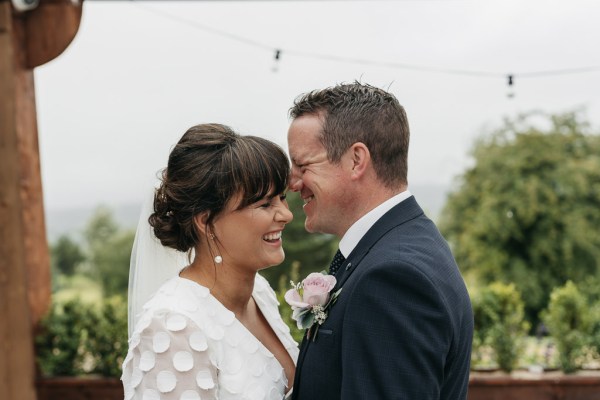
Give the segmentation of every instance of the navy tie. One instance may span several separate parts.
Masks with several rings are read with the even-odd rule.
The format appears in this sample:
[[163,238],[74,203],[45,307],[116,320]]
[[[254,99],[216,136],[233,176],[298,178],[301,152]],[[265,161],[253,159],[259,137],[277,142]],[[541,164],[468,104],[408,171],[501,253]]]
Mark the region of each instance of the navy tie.
[[345,258],[342,254],[339,249],[338,249],[330,265],[329,272],[330,275],[335,275],[340,266],[344,263],[345,259]]

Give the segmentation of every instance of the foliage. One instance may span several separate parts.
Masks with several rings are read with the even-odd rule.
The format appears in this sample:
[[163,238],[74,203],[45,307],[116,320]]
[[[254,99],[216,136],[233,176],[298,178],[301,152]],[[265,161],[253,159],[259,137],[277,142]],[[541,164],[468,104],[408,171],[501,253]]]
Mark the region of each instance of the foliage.
[[290,281],[298,282],[300,280],[299,275],[299,263],[294,264],[292,264],[289,278],[284,274],[281,275],[278,283],[278,289],[276,293],[279,304],[279,310],[283,320],[290,329],[290,333],[296,342],[300,343],[304,335],[304,330],[297,327],[296,323],[292,318],[292,308],[287,303],[284,298],[285,293],[292,287]]
[[591,314],[591,333],[589,345],[595,354],[596,358],[600,360],[600,302],[595,302],[591,307],[590,316]]
[[93,276],[95,276],[102,285],[105,296],[122,295],[126,295],[128,289],[129,271],[131,252],[135,235],[134,231],[126,230],[128,231],[120,231],[108,239],[100,246],[95,249],[92,258],[94,266]]
[[104,207],[99,207],[88,223],[85,230],[84,235],[87,244],[88,260],[88,274],[101,283],[105,297],[116,295],[126,295],[128,286],[130,257],[135,234],[133,230],[122,230],[115,221],[111,211]]
[[582,350],[587,343],[591,334],[592,322],[590,316],[590,311],[586,300],[573,282],[569,281],[562,287],[559,287],[553,290],[551,294],[548,309],[543,312],[542,317],[555,341],[556,341],[559,354],[561,369],[566,373],[571,373],[577,370],[581,366],[581,362],[578,358],[582,355]]
[[118,232],[119,228],[113,217],[112,212],[107,206],[101,206],[97,208],[85,227],[84,236],[89,248],[93,249],[97,247],[101,247],[113,236]]
[[483,289],[472,297],[475,327],[474,352],[476,356],[483,346],[489,346],[493,351],[493,356],[500,369],[511,372],[517,365],[523,342],[529,327],[524,320],[524,307],[521,297],[514,284],[504,284],[500,282],[494,282]]
[[78,376],[86,374],[97,374],[110,377],[119,377],[121,365],[127,349],[127,308],[125,302],[119,297],[105,300],[100,308],[88,303],[82,302],[77,299],[70,300],[62,304],[55,303],[46,317],[42,320],[40,333],[35,338],[37,361],[43,375],[50,376]]
[[287,198],[290,209],[294,215],[294,219],[286,225],[283,235],[283,246],[286,256],[284,261],[281,265],[261,271],[261,274],[268,280],[272,287],[278,287],[281,276],[292,276],[292,266],[296,266],[299,276],[304,277],[313,272],[318,272],[327,269],[330,262],[337,248],[338,241],[334,236],[314,233],[312,234],[307,233],[304,227],[305,216],[302,208],[303,202],[298,193],[292,192],[288,192]]
[[57,280],[56,284],[57,290],[53,292],[52,296],[53,302],[61,304],[71,300],[75,300],[86,303],[92,303],[99,304],[104,297],[101,285],[98,281],[88,276],[81,273],[76,273],[74,276],[68,276],[60,275],[55,279]]
[[85,259],[85,256],[79,245],[68,236],[66,235],[61,235],[51,247],[51,255],[52,267],[62,274],[69,276],[74,274],[78,265],[82,263]]
[[[440,222],[440,228],[451,244],[458,263],[467,275],[474,274],[483,284],[495,281],[514,282],[524,298],[528,321],[537,322],[539,312],[546,306],[551,290],[569,280],[580,282],[586,277],[600,274],[600,158],[600,136],[588,134],[588,125],[576,112],[557,115],[529,114],[505,122],[504,126],[490,137],[479,141],[472,151],[475,163],[461,176],[457,190],[450,194]],[[546,124],[545,130],[537,127]]]
[[83,336],[90,325],[89,316],[89,309],[77,300],[72,300],[62,304],[53,304],[50,311],[41,322],[41,333],[35,338],[37,361],[43,375],[60,376],[76,376],[85,373],[84,364]]
[[127,351],[128,344],[127,315],[127,305],[121,296],[114,296],[105,300],[103,306],[98,313],[92,314],[96,320],[93,327],[94,332],[88,336],[88,340],[87,345],[92,356],[94,368],[92,372],[103,376],[116,377],[120,377],[122,364]]

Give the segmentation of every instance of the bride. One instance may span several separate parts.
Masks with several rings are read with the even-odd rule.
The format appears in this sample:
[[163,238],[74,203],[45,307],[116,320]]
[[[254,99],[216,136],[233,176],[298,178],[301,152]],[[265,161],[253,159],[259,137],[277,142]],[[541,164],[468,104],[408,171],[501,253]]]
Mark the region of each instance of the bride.
[[[128,353],[124,362],[122,378],[126,399],[182,399],[282,399],[292,388],[298,349],[279,313],[276,297],[269,285],[257,272],[284,260],[281,235],[285,225],[293,219],[284,197],[289,173],[289,163],[282,149],[270,141],[252,136],[240,136],[226,126],[215,124],[193,126],[182,137],[170,154],[167,168],[163,171],[161,185],[155,190],[152,209],[141,218],[132,255],[129,302],[130,334]],[[186,263],[182,264],[179,255],[186,254]]]

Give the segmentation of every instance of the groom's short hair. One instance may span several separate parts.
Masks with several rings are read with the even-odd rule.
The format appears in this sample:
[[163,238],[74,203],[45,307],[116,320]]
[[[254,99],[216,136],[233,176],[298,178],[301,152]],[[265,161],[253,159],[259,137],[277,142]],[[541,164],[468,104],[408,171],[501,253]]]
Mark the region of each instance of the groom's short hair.
[[329,161],[336,163],[353,143],[362,142],[369,148],[376,174],[386,187],[395,188],[407,184],[407,161],[409,142],[409,125],[405,111],[394,95],[382,89],[363,83],[356,82],[348,84],[341,84],[331,87],[312,91],[298,97],[289,112],[292,119],[307,115],[315,115],[322,119],[321,141],[326,150]]

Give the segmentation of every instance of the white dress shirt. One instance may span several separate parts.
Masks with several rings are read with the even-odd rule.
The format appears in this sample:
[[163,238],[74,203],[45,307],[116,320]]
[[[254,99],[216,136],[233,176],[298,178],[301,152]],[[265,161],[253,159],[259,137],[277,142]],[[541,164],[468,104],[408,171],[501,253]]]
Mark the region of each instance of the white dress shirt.
[[407,190],[392,197],[379,205],[356,221],[346,232],[340,241],[339,246],[340,251],[345,258],[347,258],[362,238],[373,225],[387,212],[395,206],[408,198],[412,195],[409,190]]

